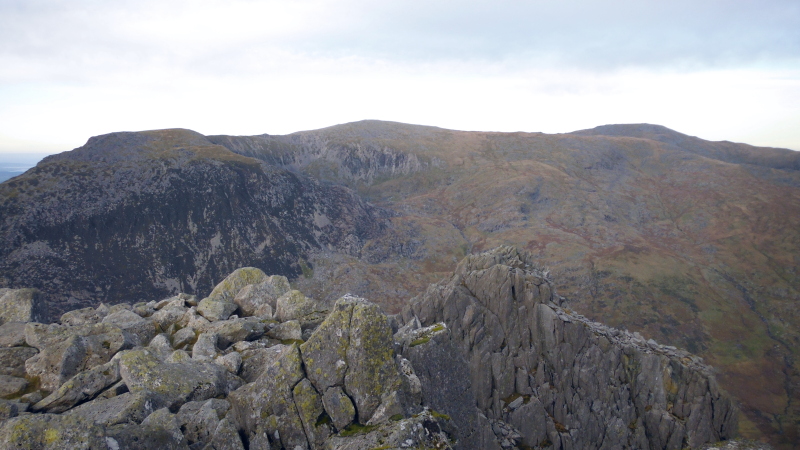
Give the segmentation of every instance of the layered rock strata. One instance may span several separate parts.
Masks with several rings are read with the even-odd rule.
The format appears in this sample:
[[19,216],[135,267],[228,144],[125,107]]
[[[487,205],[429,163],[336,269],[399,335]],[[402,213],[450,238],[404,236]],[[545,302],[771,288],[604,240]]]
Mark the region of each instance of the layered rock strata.
[[554,292],[547,271],[537,266],[529,254],[510,247],[501,247],[486,253],[469,256],[459,264],[452,278],[432,286],[405,309],[399,321],[423,326],[441,323],[448,328],[447,338],[463,359],[460,364],[450,364],[433,377],[456,376],[462,370],[470,376],[474,404],[490,419],[512,425],[520,434],[519,442],[530,447],[551,446],[556,449],[627,448],[682,449],[733,437],[737,426],[737,410],[718,385],[710,368],[697,357],[677,349],[590,321],[568,309]]

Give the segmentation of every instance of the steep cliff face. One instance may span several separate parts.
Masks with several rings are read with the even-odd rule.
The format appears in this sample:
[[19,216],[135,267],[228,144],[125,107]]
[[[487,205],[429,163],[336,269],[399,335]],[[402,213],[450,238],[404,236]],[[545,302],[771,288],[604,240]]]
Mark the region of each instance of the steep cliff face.
[[297,133],[286,136],[208,136],[210,141],[223,146],[236,153],[265,161],[271,164],[306,173],[321,180],[335,182],[355,187],[371,184],[376,181],[413,174],[443,164],[439,159],[421,158],[418,154],[399,151],[375,142],[340,141],[313,133]]
[[308,252],[319,248],[358,254],[363,241],[380,234],[385,222],[381,213],[342,186],[323,186],[309,178],[226,150],[189,130],[166,130],[156,132],[118,133],[92,138],[83,148],[49,157],[22,176],[0,186],[0,282],[7,287],[27,286],[38,287],[48,299],[55,318],[63,311],[85,305],[162,296],[177,292],[206,292],[232,269],[246,264],[272,272],[295,277],[303,272]]
[[453,277],[429,288],[426,293],[413,301],[401,316],[408,323],[418,320],[424,327],[443,322],[449,329],[454,346],[460,350],[469,373],[475,405],[490,419],[506,422],[518,430],[523,444],[532,447],[548,444],[557,448],[607,449],[628,448],[679,449],[730,438],[736,433],[737,415],[731,400],[720,390],[710,368],[695,356],[588,320],[559,304],[564,300],[554,294],[547,272],[538,266],[530,255],[510,247],[501,247],[489,252],[470,256],[460,263]]

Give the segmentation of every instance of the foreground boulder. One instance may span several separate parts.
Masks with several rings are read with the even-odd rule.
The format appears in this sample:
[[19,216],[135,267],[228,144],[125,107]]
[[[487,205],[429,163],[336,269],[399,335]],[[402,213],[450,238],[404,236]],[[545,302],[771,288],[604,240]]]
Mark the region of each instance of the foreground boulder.
[[24,289],[16,289],[0,288],[0,325],[9,322],[26,322],[43,321],[47,315],[46,310],[45,303],[39,290],[26,288]]
[[103,427],[98,426],[82,417],[50,414],[43,414],[39,415],[30,415],[13,418],[0,425],[0,441],[5,449],[23,449],[60,450],[64,449],[87,450],[104,449],[108,448]]

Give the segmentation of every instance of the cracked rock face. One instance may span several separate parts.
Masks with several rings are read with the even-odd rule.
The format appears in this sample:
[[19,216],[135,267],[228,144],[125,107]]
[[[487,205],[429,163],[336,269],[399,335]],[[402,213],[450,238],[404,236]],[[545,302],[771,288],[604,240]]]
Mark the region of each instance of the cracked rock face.
[[720,390],[710,368],[691,355],[588,320],[559,305],[563,301],[554,294],[546,273],[536,265],[530,256],[511,247],[501,247],[492,251],[468,257],[460,263],[452,278],[431,287],[402,313],[406,322],[417,317],[422,325],[445,323],[469,368],[475,404],[492,420],[501,420],[519,430],[523,445],[534,446],[549,442],[555,448],[695,448],[702,444],[731,438],[736,431],[737,412],[729,397]]
[[[0,400],[0,447],[17,449],[163,449],[203,450],[434,448],[435,449],[602,448],[699,448],[700,445],[729,438],[735,427],[736,410],[697,357],[586,320],[568,310],[553,292],[547,274],[537,268],[526,254],[507,248],[469,257],[459,265],[452,279],[434,286],[414,300],[402,316],[387,317],[376,304],[347,294],[327,309],[277,279],[278,289],[263,285],[275,279],[248,267],[231,274],[210,299],[237,305],[244,317],[217,317],[212,322],[197,314],[194,296],[179,295],[155,302],[105,307],[63,314],[62,324],[8,322],[0,326],[0,359],[5,399]],[[247,298],[250,305],[269,305],[272,300],[280,313],[275,317],[242,312],[241,305],[230,300]]]

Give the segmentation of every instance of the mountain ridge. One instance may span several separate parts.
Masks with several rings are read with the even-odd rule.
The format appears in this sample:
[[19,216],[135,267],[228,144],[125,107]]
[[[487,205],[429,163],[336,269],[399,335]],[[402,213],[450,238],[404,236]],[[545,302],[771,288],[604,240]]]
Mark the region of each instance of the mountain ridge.
[[[745,145],[705,141],[679,134],[680,145],[649,138],[596,135],[579,132],[561,134],[473,132],[382,122],[365,121],[280,136],[190,136],[233,162],[218,161],[206,169],[234,174],[238,163],[271,173],[319,184],[316,192],[339,189],[349,205],[364,203],[366,233],[355,232],[346,222],[334,246],[314,244],[317,239],[301,239],[303,262],[285,260],[286,273],[304,293],[327,303],[348,292],[374,299],[391,313],[401,311],[409,299],[449,273],[453,264],[467,255],[510,243],[531,252],[556,275],[556,289],[571,300],[572,308],[590,319],[696,352],[720,370],[720,382],[744,404],[740,428],[747,437],[766,436],[789,449],[800,435],[795,421],[800,415],[800,376],[796,349],[800,347],[800,320],[795,307],[800,298],[800,175],[794,168],[793,151],[766,149],[767,156],[758,156],[761,149]],[[170,196],[171,206],[226,199],[224,189],[209,198]],[[311,233],[318,232],[311,213],[296,222]],[[16,188],[4,184],[0,186],[0,206]],[[182,228],[189,228],[186,215],[173,218]],[[173,149],[173,164],[188,159]],[[15,220],[3,209],[6,222]],[[175,254],[162,252],[166,262]],[[173,239],[191,235],[183,231]],[[200,176],[192,182],[203,186]],[[74,170],[86,171],[79,163]],[[299,189],[305,182],[291,184]]]

